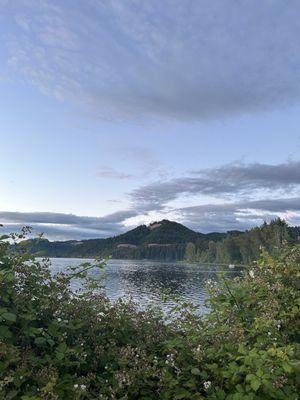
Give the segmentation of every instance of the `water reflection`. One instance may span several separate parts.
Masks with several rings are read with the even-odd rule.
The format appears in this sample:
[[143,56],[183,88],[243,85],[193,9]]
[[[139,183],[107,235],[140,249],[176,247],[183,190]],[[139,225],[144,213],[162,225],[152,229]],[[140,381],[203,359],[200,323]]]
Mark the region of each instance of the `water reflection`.
[[[178,297],[183,301],[188,301],[198,306],[200,314],[208,310],[204,305],[207,298],[206,281],[209,279],[217,282],[219,279],[219,272],[224,272],[226,277],[234,277],[240,275],[241,271],[237,268],[231,269],[224,267],[199,265],[180,262],[164,262],[144,260],[109,260],[102,274],[104,278],[103,283],[107,296],[113,301],[122,298],[131,298],[138,303],[140,307],[144,307],[149,304],[162,306],[165,311],[176,304],[176,300],[172,296]],[[89,260],[83,259],[73,259],[51,258],[53,272],[63,270],[70,265],[76,265]],[[162,290],[170,293],[171,297],[168,301],[162,304],[161,297]],[[73,284],[76,288],[81,283],[77,281]]]

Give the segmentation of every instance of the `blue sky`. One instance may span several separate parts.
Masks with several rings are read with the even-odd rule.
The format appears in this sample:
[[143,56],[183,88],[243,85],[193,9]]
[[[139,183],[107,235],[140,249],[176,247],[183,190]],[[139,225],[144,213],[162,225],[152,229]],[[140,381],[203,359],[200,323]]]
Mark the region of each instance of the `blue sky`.
[[10,232],[25,224],[33,226],[35,232],[45,232],[50,239],[76,239],[108,236],[122,232],[138,224],[165,218],[175,219],[194,229],[205,232],[247,228],[278,216],[285,217],[290,224],[300,224],[300,41],[300,3],[295,1],[250,1],[168,0],[164,1],[110,0],[0,0],[0,129],[1,147],[0,170],[1,193],[0,200],[0,220]]

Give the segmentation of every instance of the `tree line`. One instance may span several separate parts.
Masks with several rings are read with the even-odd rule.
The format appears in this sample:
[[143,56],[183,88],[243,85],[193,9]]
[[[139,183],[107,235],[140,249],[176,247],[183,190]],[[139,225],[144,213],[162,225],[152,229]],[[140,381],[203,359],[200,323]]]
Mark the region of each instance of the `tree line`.
[[227,233],[225,238],[220,241],[215,241],[211,240],[207,242],[189,242],[186,246],[185,255],[185,259],[190,262],[217,263],[231,263],[248,264],[260,257],[262,250],[265,250],[274,255],[277,255],[285,244],[290,243],[290,244],[299,242],[300,234],[300,227],[289,227],[284,220],[279,218],[268,223],[264,222],[260,227],[256,227],[245,232],[233,231]]

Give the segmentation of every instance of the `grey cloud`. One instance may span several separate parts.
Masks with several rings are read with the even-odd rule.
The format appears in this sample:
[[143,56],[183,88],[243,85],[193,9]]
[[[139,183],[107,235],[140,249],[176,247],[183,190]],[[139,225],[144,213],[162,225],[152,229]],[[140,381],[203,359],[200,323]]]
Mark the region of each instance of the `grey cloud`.
[[136,212],[132,210],[119,211],[102,217],[88,217],[71,214],[44,212],[23,213],[21,212],[0,212],[0,221],[5,227],[5,231],[14,231],[25,225],[33,227],[35,234],[44,232],[46,236],[51,239],[66,238],[70,239],[85,238],[94,238],[111,236],[124,231],[124,226],[122,223],[127,219],[136,216]]
[[[252,226],[259,224],[264,220],[269,220],[279,215],[286,215],[290,223],[300,223],[300,161],[290,161],[279,165],[235,163],[216,168],[194,171],[185,177],[162,181],[141,187],[131,193],[132,201],[132,208],[128,210],[121,210],[102,217],[88,217],[69,214],[45,212],[41,213],[0,212],[0,221],[6,225],[6,229],[12,230],[23,225],[33,226],[36,232],[45,232],[49,238],[83,238],[106,237],[117,234],[126,230],[124,222],[132,217],[143,216],[148,219],[153,211],[167,216],[170,211],[191,228],[204,232],[213,231],[225,231],[231,229],[246,229]],[[220,204],[209,204],[180,208],[173,208],[169,203],[180,196],[200,196],[204,195],[216,198]],[[267,192],[269,199],[264,198]],[[238,196],[240,202],[235,202]]]
[[[43,234],[43,237],[52,240],[80,240],[89,239],[104,238],[112,235],[110,232],[99,231],[92,229],[87,229],[79,227],[59,225],[55,226],[45,224],[45,225],[31,223],[30,226],[32,229],[29,237],[36,237],[41,234]],[[9,223],[0,228],[0,234],[9,234],[13,232],[19,232],[24,225],[25,224],[13,224]],[[124,232],[124,229],[119,230],[115,229],[114,234],[116,234]]]
[[259,210],[263,210],[272,212],[276,213],[277,212],[283,212],[294,211],[299,212],[300,210],[300,197],[295,197],[293,198],[287,198],[268,200],[270,199],[264,200],[260,200],[242,203],[243,208],[247,208]]
[[130,210],[123,210],[112,213],[100,218],[103,222],[110,223],[120,223],[129,218],[137,216],[139,214],[134,210]]
[[188,195],[203,195],[233,197],[238,194],[241,195],[252,195],[261,191],[275,191],[290,190],[291,192],[299,190],[300,180],[300,161],[290,161],[285,163],[276,165],[261,164],[259,163],[248,164],[238,163],[230,164],[217,168],[195,171],[191,174],[185,177],[177,178],[167,181],[156,182],[141,187],[130,193],[134,203],[139,207],[146,210],[157,209],[163,209],[167,203],[181,196]]
[[[296,225],[300,223],[300,197],[291,197],[293,198],[264,199],[258,200],[234,202],[218,204],[207,204],[190,207],[177,208],[172,210],[179,216],[180,221],[196,231],[204,232],[221,231],[226,231],[235,229],[244,230],[260,224],[264,221],[268,221],[279,216],[284,216],[289,224]],[[4,224],[4,228],[1,228],[1,232],[15,232],[25,225],[29,225],[33,227],[33,235],[43,232],[48,239],[62,240],[96,238],[106,237],[118,234],[127,230],[123,222],[132,217],[144,215],[132,210],[124,210],[100,218],[94,217],[82,217],[71,214],[50,213],[34,213],[0,212],[0,222]],[[168,210],[164,210],[167,216]]]
[[218,231],[224,231],[236,229],[243,230],[248,229],[254,226],[259,225],[265,221],[269,221],[280,216],[285,216],[285,219],[292,225],[298,224],[300,220],[300,197],[284,198],[271,200],[265,199],[254,201],[246,201],[234,203],[216,204],[208,204],[182,208],[178,210],[182,217],[182,221],[190,227],[197,230],[205,232]]
[[58,2],[51,0],[40,2],[24,0],[12,0],[1,4],[6,19],[14,22],[20,30],[18,35],[6,30],[2,36],[9,52],[8,61],[9,65],[44,92],[54,95],[59,98],[78,99],[103,118],[141,119],[157,117],[182,120],[199,120],[256,111],[299,102],[300,86],[299,56],[300,52],[300,4],[294,1],[288,2],[284,0],[264,1],[209,0],[193,1],[172,0],[144,2],[133,0],[114,0],[103,2],[92,0],[76,3],[72,1]]

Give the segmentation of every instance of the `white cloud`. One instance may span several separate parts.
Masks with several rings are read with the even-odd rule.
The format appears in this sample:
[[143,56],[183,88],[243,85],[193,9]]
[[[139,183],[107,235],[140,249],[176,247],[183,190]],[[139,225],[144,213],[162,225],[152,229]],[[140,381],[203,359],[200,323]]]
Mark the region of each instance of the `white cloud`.
[[215,168],[194,171],[188,175],[170,180],[163,180],[145,185],[138,188],[131,193],[132,200],[136,207],[142,210],[163,209],[167,205],[174,200],[184,196],[209,196],[213,198],[224,199],[231,199],[237,196],[262,196],[261,192],[267,192],[274,197],[279,195],[289,190],[290,196],[294,191],[296,195],[300,190],[300,161],[289,161],[283,164],[273,165],[258,163],[248,164],[238,163],[234,163]]
[[[12,230],[23,225],[29,225],[34,227],[36,233],[44,231],[50,238],[84,238],[107,237],[123,232],[135,225],[165,218],[177,220],[198,231],[206,232],[215,231],[225,231],[233,229],[246,229],[279,216],[286,219],[290,224],[298,224],[300,220],[300,166],[298,161],[290,161],[284,164],[275,165],[261,164],[232,164],[212,169],[197,171],[193,173],[192,177],[178,178],[165,182],[161,182],[141,187],[132,192],[132,205],[130,209],[118,211],[103,217],[90,217],[56,213],[40,213],[0,212],[0,221],[6,225],[6,230]],[[198,195],[200,204],[201,194],[210,195],[213,201],[209,203],[183,207],[170,204],[173,199],[185,195]],[[267,190],[269,194],[268,198],[264,197]]]

